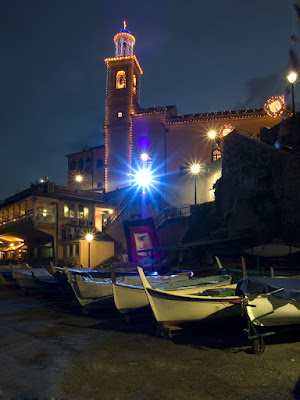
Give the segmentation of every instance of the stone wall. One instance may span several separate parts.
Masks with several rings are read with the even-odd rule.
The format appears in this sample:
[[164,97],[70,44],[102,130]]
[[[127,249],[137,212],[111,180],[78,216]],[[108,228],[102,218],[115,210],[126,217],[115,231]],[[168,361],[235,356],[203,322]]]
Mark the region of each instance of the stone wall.
[[219,220],[227,230],[228,237],[241,236],[253,237],[257,240],[269,240],[282,235],[282,225],[285,206],[283,200],[286,196],[288,177],[290,168],[289,163],[291,159],[291,155],[272,146],[245,137],[234,131],[225,138],[221,180],[216,183],[216,208]]

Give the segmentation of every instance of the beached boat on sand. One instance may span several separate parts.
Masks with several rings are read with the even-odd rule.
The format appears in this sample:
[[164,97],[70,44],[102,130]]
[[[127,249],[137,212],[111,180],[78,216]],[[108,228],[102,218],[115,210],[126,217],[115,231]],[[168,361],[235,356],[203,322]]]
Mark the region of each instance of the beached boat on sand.
[[[184,280],[173,279],[172,276],[154,281],[148,277],[147,280],[151,285],[151,287],[168,291],[168,293],[173,293],[174,290],[178,293],[193,294],[205,286],[205,289],[221,287],[225,285],[229,285],[231,282],[231,276],[227,275],[215,275],[199,278],[192,277],[188,279]],[[148,306],[149,306],[149,301],[143,285],[142,284],[138,285],[126,284],[121,282],[119,283],[113,283],[113,288],[114,300],[116,307],[122,314],[126,314],[138,311]]]
[[168,331],[177,329],[189,323],[207,319],[219,319],[236,316],[241,314],[241,305],[244,300],[243,297],[235,295],[236,284],[225,286],[222,288],[208,290],[204,287],[199,290],[194,294],[169,293],[168,291],[154,288],[151,287],[146,278],[142,269],[138,266],[138,270],[148,297],[154,315],[161,328],[169,330]]

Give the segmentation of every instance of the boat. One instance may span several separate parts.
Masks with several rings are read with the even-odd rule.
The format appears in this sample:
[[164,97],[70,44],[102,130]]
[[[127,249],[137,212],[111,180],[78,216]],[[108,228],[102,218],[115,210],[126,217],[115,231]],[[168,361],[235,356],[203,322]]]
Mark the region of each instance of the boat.
[[300,324],[300,282],[299,278],[281,277],[253,277],[251,276],[240,282],[237,290],[246,298],[245,307],[249,319],[254,325],[261,326],[276,326]]
[[[51,284],[55,284],[55,281],[52,275],[48,272],[46,268],[43,267],[39,268],[27,268],[22,268],[16,269],[12,271],[13,280],[14,278],[21,289],[25,294],[31,294],[42,293],[48,283]],[[41,290],[42,284],[44,289]],[[45,281],[45,285],[41,281]]]
[[[191,277],[178,279],[180,275],[170,275],[172,276],[158,277],[157,281],[156,281],[147,276],[147,280],[151,285],[151,287],[165,290],[169,292],[175,291],[186,294],[195,293],[198,287],[205,286],[206,289],[228,285],[231,283],[231,275],[217,275],[198,278]],[[117,283],[113,283],[113,292],[115,305],[119,312],[123,314],[127,314],[144,310],[146,306],[149,307],[149,301],[141,280],[139,284],[134,285],[132,284],[128,284],[121,282]]]
[[[76,297],[81,306],[85,308],[85,310],[94,308],[93,309],[108,305],[113,305],[114,301],[113,290],[113,280],[116,284],[123,283],[126,285],[142,285],[139,275],[131,276],[132,275],[126,276],[126,275],[117,277],[116,278],[112,272],[113,277],[109,278],[95,278],[75,273],[71,273],[69,269],[65,267],[65,273]],[[152,275],[148,278],[152,281],[157,281],[162,279],[162,277],[158,275]],[[174,275],[174,279],[186,279],[190,272],[182,274],[180,277]]]
[[212,319],[216,320],[241,315],[241,305],[244,300],[242,296],[235,295],[236,284],[233,284],[217,288],[207,289],[205,287],[197,288],[193,294],[188,294],[176,292],[170,292],[156,288],[152,288],[146,278],[143,269],[138,266],[138,270],[152,310],[161,331],[163,335],[167,334],[168,336],[172,335],[172,331],[182,329],[187,324],[193,322]]

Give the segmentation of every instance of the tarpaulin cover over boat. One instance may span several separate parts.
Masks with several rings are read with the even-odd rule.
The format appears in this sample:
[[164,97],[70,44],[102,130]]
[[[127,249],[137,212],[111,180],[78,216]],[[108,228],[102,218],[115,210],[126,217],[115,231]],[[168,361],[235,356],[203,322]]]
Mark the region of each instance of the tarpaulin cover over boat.
[[244,295],[257,293],[258,294],[272,294],[272,295],[283,299],[300,301],[300,279],[294,278],[282,278],[260,277],[248,277],[244,280],[241,280],[238,284],[236,291],[237,295]]

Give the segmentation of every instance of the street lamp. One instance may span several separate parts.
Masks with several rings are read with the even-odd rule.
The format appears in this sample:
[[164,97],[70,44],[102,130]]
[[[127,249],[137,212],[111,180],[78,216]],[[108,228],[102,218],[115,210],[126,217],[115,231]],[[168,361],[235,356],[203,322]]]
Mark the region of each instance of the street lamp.
[[90,247],[92,240],[93,242],[94,236],[92,234],[88,233],[87,235],[86,233],[85,239],[87,240],[88,244],[88,268],[90,268]]
[[75,177],[75,181],[78,183],[81,183],[83,180],[83,176],[79,174],[78,173]]
[[292,91],[292,108],[293,116],[295,113],[295,108],[294,91],[294,86],[297,80],[298,76],[296,72],[294,71],[290,71],[287,77],[287,79],[291,85]]
[[200,171],[200,165],[198,164],[193,164],[190,168],[191,173],[194,175],[194,201],[196,205],[197,203],[197,198],[196,183],[196,179],[197,175]]

